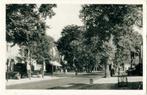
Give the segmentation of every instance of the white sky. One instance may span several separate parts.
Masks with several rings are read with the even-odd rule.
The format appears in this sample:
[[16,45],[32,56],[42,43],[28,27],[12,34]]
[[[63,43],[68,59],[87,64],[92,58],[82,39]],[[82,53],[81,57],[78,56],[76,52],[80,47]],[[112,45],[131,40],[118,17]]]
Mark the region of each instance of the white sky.
[[57,14],[50,19],[46,20],[46,24],[50,26],[50,29],[47,29],[47,35],[49,35],[55,39],[56,42],[61,36],[61,33],[63,28],[68,25],[75,24],[81,26],[82,24],[82,23],[79,17],[79,12],[81,9],[81,5],[79,4],[61,4],[57,5],[57,8],[54,8],[54,12]]

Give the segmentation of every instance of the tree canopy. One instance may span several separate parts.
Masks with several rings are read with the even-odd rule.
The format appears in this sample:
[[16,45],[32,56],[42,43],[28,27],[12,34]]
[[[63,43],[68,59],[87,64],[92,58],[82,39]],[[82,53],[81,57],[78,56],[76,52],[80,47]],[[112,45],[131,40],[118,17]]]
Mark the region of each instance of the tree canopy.
[[[129,52],[133,49],[135,50],[135,48],[140,46],[141,44],[142,46],[142,35],[137,32],[135,32],[133,28],[136,27],[141,28],[142,26],[142,5],[102,5],[91,4],[87,5],[83,5],[82,8],[82,9],[80,12],[80,17],[82,20],[86,28],[85,37],[89,43],[91,43],[90,40],[95,36],[100,40],[95,40],[97,41],[95,42],[100,44],[93,48],[95,48],[95,49],[99,47],[100,53],[105,55],[103,57],[105,60],[114,59],[123,59],[120,61],[116,63],[124,63],[125,60],[130,56]],[[108,43],[112,37],[113,36],[113,45],[105,44]],[[106,46],[108,46],[112,48],[116,48],[116,53],[115,50],[112,54],[112,49],[110,49]],[[113,58],[111,58],[115,53],[122,57],[119,57],[113,56]],[[109,62],[110,61],[106,61],[107,65]],[[122,58],[125,57],[127,58]]]
[[45,30],[47,26],[46,26],[44,21],[42,20],[43,16],[45,19],[47,16],[51,17],[55,15],[52,8],[53,8],[57,6],[54,4],[43,4],[39,6],[38,6],[35,4],[9,4],[7,5],[6,6],[6,38],[7,42],[12,42],[12,43],[20,45],[21,44],[27,45],[32,41],[36,41],[40,36],[45,34]]
[[64,28],[62,32],[62,36],[59,40],[58,42],[58,46],[59,50],[61,53],[65,58],[71,66],[85,67],[92,68],[89,66],[95,66],[95,64],[103,64],[105,65],[105,69],[106,77],[109,76],[109,64],[112,64],[116,62],[117,64],[126,63],[127,59],[129,63],[130,58],[129,60],[131,54],[130,53],[131,51],[139,49],[142,44],[142,37],[140,33],[133,29],[136,27],[140,29],[142,28],[142,5],[113,5],[115,4],[109,5],[108,5],[86,4],[88,5],[83,5],[81,10],[80,13],[80,17],[84,24],[84,26],[69,25]]

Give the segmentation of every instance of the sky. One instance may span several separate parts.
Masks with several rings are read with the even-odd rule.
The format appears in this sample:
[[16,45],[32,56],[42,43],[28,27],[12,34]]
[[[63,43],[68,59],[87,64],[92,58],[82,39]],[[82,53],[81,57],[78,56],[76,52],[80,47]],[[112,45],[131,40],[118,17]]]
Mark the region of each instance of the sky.
[[50,26],[50,29],[47,29],[47,35],[49,35],[54,38],[55,42],[56,41],[61,37],[61,33],[63,28],[68,25],[75,24],[81,26],[82,26],[82,23],[80,18],[79,17],[79,12],[81,9],[81,5],[79,4],[59,4],[58,3],[57,8],[54,8],[54,12],[57,14],[50,19],[47,19],[46,22],[46,24]]

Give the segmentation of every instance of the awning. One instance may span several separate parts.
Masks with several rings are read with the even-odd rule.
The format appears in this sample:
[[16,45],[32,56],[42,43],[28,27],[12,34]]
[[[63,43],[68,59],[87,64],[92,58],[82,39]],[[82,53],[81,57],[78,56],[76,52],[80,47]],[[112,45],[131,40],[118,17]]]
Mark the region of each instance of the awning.
[[62,66],[59,62],[55,61],[50,61],[50,65],[51,64],[55,66]]

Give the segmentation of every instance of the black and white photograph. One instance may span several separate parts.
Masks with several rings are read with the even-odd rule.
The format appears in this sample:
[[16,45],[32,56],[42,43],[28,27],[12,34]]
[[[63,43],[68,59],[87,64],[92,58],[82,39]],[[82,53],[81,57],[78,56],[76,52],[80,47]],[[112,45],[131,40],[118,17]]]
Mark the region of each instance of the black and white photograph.
[[64,0],[60,2],[55,0],[55,2],[47,1],[23,1],[16,0],[12,1],[3,1],[0,5],[2,9],[0,12],[2,17],[0,19],[1,35],[0,39],[1,47],[1,72],[0,79],[1,83],[0,88],[0,92],[9,95],[75,95],[83,94],[87,95],[91,94],[96,95],[98,94],[103,95],[141,95],[145,95],[147,82],[146,69],[147,66],[146,61],[146,37],[147,39],[146,30],[146,5],[144,4],[145,0],[139,3],[139,0],[135,0],[136,2],[127,1],[116,2],[112,0],[112,2],[102,1],[84,2],[76,1],[71,2]]
[[143,88],[143,20],[143,5],[139,4],[71,4],[6,4],[6,50],[7,58],[5,63],[6,67],[5,71],[6,73],[6,89],[84,89],[91,90],[89,89],[98,90],[142,90]]

